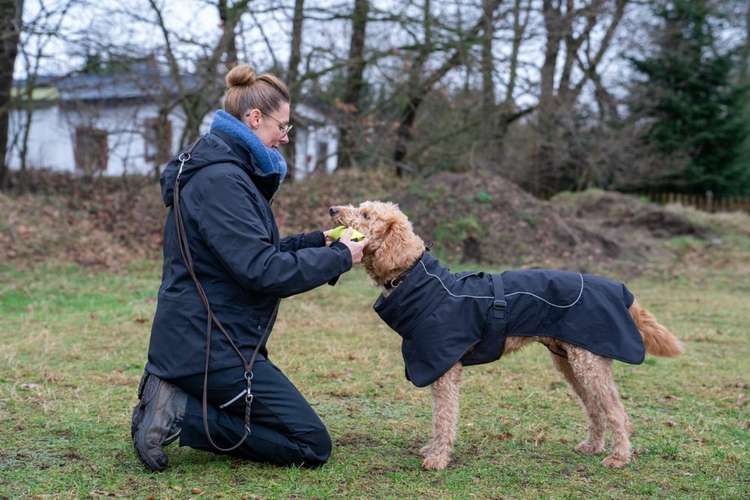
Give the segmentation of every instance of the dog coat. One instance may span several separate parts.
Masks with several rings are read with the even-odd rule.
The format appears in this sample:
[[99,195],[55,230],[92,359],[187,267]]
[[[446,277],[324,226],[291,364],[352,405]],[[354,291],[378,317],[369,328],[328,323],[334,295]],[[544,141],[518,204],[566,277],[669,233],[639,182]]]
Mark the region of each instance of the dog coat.
[[632,293],[622,284],[599,276],[554,270],[531,270],[507,271],[500,274],[476,273],[452,273],[426,252],[388,296],[381,295],[374,305],[374,310],[401,338],[406,378],[419,387],[428,386],[460,360],[465,365],[489,363],[502,357],[506,336],[539,336],[552,337],[584,348],[599,355],[633,364],[640,364],[646,356],[642,338],[628,311],[634,300]]

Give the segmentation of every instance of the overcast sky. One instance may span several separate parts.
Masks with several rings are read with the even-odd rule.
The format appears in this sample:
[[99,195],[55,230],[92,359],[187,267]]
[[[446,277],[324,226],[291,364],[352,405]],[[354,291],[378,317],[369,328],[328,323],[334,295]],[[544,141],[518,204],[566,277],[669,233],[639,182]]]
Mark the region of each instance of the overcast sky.
[[[146,54],[164,45],[163,37],[154,23],[155,16],[147,0],[25,0],[24,21],[28,24],[43,17],[45,32],[24,35],[24,43],[16,63],[15,77],[22,79],[41,44],[44,48],[39,74],[64,74],[81,67],[86,48],[107,45],[114,49],[134,53]],[[293,0],[251,0],[251,12],[243,16],[237,42],[240,60],[251,64],[260,70],[268,69],[274,61],[286,68],[288,58]],[[200,41],[211,47],[219,35],[219,21],[216,7],[205,0],[158,0],[179,59],[187,71],[193,70],[188,63],[201,48],[189,40]],[[600,69],[611,92],[622,92],[621,84],[629,78],[630,70],[622,55],[639,51],[639,44],[647,44],[647,14],[634,12],[632,7],[619,29],[617,39]],[[350,24],[344,20],[326,21],[307,20],[305,24],[303,58],[315,48],[314,70],[326,66],[329,58],[344,58],[348,51]],[[537,31],[530,30],[531,39],[523,44],[521,75],[531,86],[539,83],[538,69],[542,62],[544,41],[541,25],[537,19]],[[406,32],[394,28],[394,24],[374,21],[368,25],[367,44],[369,48],[394,47],[409,40]],[[442,2],[435,0],[432,8],[436,18],[453,23],[460,17],[465,26],[474,23],[477,15],[476,0],[466,0],[464,9],[454,0]],[[369,81],[376,83],[403,78],[402,59],[393,59],[369,68]],[[504,89],[507,70],[506,63],[509,46],[506,34],[495,42],[495,50],[498,61],[495,77],[500,97]],[[391,0],[374,1],[373,14],[420,15],[418,7]],[[739,11],[721,30],[723,39],[734,40],[745,34],[737,30],[743,25]],[[344,14],[351,12],[351,0],[307,2],[306,8],[324,6]],[[519,104],[533,100],[536,91],[519,84]],[[448,77],[458,82],[463,77],[460,71]],[[475,68],[475,85],[479,87],[481,75]],[[63,17],[60,12],[64,5],[71,5]],[[268,12],[269,7],[285,7]]]

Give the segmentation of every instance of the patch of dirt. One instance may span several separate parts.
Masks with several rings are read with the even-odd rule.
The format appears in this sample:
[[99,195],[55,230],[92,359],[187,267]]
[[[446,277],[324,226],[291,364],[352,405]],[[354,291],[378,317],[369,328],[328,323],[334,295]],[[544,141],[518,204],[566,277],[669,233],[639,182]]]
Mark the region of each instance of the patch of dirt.
[[159,255],[161,249],[162,227],[166,211],[161,202],[158,184],[139,182],[135,184],[123,184],[116,188],[83,190],[70,183],[67,194],[59,185],[55,191],[12,196],[0,193],[0,260],[29,267],[45,260],[71,261],[86,266],[115,269],[131,261]]

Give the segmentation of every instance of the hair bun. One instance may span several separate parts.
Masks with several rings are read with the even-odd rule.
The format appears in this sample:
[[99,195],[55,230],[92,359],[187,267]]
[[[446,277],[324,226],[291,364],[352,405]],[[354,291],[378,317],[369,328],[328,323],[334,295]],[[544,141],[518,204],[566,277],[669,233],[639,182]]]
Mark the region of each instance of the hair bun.
[[246,64],[240,64],[231,69],[226,76],[225,81],[227,88],[238,86],[251,86],[256,80],[256,74],[252,67]]

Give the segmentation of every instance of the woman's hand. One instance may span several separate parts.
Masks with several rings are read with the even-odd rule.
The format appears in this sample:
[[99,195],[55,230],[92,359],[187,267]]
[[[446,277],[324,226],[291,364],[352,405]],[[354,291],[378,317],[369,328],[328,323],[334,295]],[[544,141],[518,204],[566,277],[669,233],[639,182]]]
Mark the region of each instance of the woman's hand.
[[334,241],[337,241],[335,239],[331,237],[331,233],[335,230],[334,229],[330,229],[328,230],[323,232],[325,239],[325,244],[326,246],[330,246]]
[[347,247],[351,253],[353,265],[361,262],[363,255],[363,251],[368,242],[368,238],[358,241],[351,241],[352,232],[353,232],[352,228],[347,228],[342,235],[339,241]]

